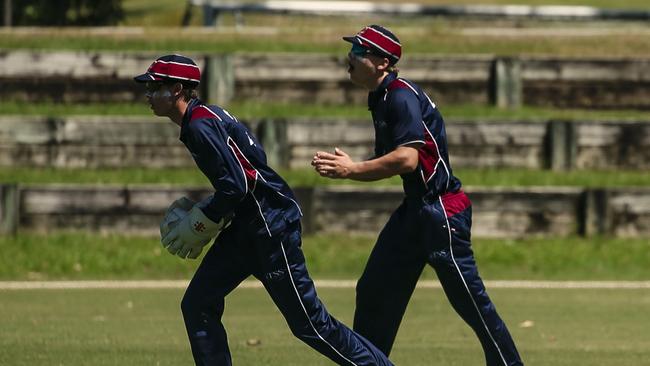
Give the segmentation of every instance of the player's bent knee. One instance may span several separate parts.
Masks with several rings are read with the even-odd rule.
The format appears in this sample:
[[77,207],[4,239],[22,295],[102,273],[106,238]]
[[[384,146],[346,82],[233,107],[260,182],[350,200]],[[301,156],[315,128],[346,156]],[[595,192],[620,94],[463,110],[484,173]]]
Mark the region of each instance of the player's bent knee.
[[314,336],[316,332],[314,330],[309,324],[304,324],[300,323],[302,324],[289,324],[291,332],[295,337],[304,341],[308,340]]
[[192,313],[196,313],[196,310],[200,307],[196,298],[192,296],[191,295],[190,293],[186,292],[182,299],[180,304],[181,310],[184,316],[186,317],[192,314]]
[[180,307],[184,317],[186,318],[196,316],[203,313],[208,313],[220,316],[224,310],[224,300],[206,297],[205,294],[195,293],[188,290],[184,295],[181,301]]

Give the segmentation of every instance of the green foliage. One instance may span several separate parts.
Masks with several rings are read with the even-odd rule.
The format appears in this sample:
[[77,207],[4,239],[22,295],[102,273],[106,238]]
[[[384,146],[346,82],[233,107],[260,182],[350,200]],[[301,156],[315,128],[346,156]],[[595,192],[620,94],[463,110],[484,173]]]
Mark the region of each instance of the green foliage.
[[[115,25],[123,18],[124,14],[122,7],[122,0],[104,0],[100,1],[90,0],[22,0],[18,1],[13,1],[12,21],[13,25],[26,26],[86,26]],[[4,8],[2,8],[1,12],[4,12]]]

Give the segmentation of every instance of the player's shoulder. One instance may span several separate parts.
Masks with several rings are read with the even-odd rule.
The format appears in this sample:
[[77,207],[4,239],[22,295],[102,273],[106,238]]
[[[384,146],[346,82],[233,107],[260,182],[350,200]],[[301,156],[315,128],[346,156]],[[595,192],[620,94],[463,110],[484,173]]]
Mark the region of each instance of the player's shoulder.
[[191,111],[190,122],[192,124],[198,124],[196,123],[192,123],[201,120],[215,120],[224,123],[238,123],[237,119],[227,111],[221,107],[214,105],[198,104],[193,106]]
[[190,122],[194,122],[200,120],[214,119],[218,120],[222,120],[221,116],[219,115],[218,111],[214,106],[210,106],[202,104],[197,104],[199,105],[194,106],[191,111]]
[[386,99],[391,103],[402,102],[402,101],[411,99],[415,100],[419,99],[422,93],[419,87],[414,83],[408,80],[401,78],[397,78],[390,82],[386,88],[387,92]]
[[216,105],[209,105],[200,103],[192,106],[191,116],[191,120],[204,119],[215,119],[220,121],[231,122],[237,122],[236,118],[224,109]]
[[420,88],[416,84],[409,80],[402,78],[396,78],[388,84],[387,89],[388,93],[394,95],[405,95],[412,94],[416,96],[420,95]]
[[417,85],[407,80],[401,78],[397,78],[388,85],[386,89],[386,95],[384,100],[388,105],[389,108],[402,108],[406,105],[415,105],[419,103],[421,92]]

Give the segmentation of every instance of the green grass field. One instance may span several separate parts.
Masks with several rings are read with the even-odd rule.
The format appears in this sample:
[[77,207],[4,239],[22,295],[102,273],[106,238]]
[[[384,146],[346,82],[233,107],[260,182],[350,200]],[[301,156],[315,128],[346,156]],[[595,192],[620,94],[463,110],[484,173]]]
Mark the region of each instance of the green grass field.
[[[191,365],[192,361],[179,307],[182,289],[111,290],[22,290],[0,291],[0,364],[16,366],[51,365],[81,366],[148,365]],[[650,322],[647,316],[647,308],[650,303],[650,290],[489,289],[490,294],[511,331],[526,365],[545,366],[634,366],[645,365],[650,357]],[[483,364],[480,346],[471,331],[453,312],[440,289],[417,289],[410,303],[391,357],[396,365],[419,366],[441,365],[458,366],[474,366]],[[333,364],[293,337],[281,316],[262,289],[238,289],[227,298],[224,322],[228,332],[235,365],[276,366],[312,366]],[[319,294],[331,313],[345,323],[351,324],[355,292],[351,289],[320,289]],[[259,346],[247,346],[247,340],[260,340]]]
[[[182,289],[49,290],[0,290],[0,364],[16,366],[49,365],[83,366],[88,365],[188,365],[192,363],[179,308]],[[647,308],[650,303],[650,290],[540,289],[494,289],[488,289],[500,312],[509,325],[526,364],[539,366],[612,365],[623,366],[642,365],[650,356],[650,335]],[[114,234],[55,232],[46,235],[21,233],[16,237],[0,237],[0,280],[101,280],[166,279],[189,280],[199,261],[184,261],[165,253],[155,237],[130,237]],[[572,238],[510,240],[474,239],[474,250],[483,279],[582,280],[650,280],[650,244],[646,239]],[[473,366],[482,364],[480,347],[471,332],[452,311],[440,289],[420,288],[415,292],[398,338],[392,358],[397,365],[442,365]],[[332,364],[292,337],[283,320],[262,289],[241,288],[228,297],[224,322],[228,328],[231,347],[236,364],[261,366],[284,365],[327,365]],[[375,238],[368,236],[321,236],[305,236],[303,247],[312,276],[316,279],[357,279]],[[354,292],[352,288],[336,289],[322,288],[319,293],[332,314],[349,325],[352,317]],[[435,280],[432,269],[427,268],[422,279]],[[259,346],[247,346],[250,339],[262,341]]]

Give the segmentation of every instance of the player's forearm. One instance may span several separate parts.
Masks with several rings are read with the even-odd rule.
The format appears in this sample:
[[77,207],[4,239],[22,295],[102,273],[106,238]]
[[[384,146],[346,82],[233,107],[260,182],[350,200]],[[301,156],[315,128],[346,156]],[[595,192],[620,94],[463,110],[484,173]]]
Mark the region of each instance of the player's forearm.
[[417,166],[417,152],[414,148],[415,154],[411,151],[396,151],[378,158],[355,163],[347,177],[349,179],[361,181],[372,181],[379,180],[402,174],[412,172]]

